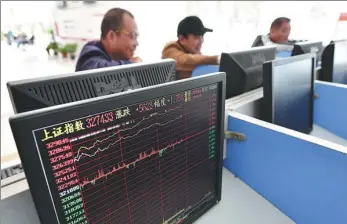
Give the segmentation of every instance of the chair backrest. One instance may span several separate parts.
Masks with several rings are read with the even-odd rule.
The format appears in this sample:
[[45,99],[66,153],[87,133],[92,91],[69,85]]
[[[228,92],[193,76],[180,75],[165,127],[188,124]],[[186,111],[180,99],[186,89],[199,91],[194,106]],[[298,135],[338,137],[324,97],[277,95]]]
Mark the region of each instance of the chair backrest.
[[200,65],[198,66],[194,69],[192,73],[192,77],[194,77],[208,74],[218,72],[219,70],[219,66],[217,65]]
[[262,37],[262,35],[258,35],[254,41],[251,47],[255,47],[264,46],[264,44],[261,37]]
[[35,38],[33,35],[28,41],[29,44],[34,44]]
[[291,57],[292,53],[292,51],[284,50],[280,50],[282,51],[277,51],[276,54],[276,58],[284,58]]

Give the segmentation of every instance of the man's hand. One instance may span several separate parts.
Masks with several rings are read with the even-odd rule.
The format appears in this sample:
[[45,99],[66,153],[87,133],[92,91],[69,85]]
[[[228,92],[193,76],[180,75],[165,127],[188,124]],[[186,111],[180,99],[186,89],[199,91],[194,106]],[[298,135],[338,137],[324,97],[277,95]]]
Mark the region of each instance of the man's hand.
[[132,57],[134,58],[130,59],[131,62],[136,63],[142,62],[142,59],[139,57]]
[[220,65],[221,59],[221,54],[217,56],[217,64]]

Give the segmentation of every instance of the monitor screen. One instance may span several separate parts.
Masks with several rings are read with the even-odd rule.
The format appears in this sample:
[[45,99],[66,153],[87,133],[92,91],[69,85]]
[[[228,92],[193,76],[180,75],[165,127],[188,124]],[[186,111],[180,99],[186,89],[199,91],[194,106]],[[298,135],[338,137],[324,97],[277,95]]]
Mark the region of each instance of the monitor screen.
[[322,56],[322,64],[321,75],[320,80],[330,82],[338,83],[343,84],[347,84],[347,40],[343,40],[341,41],[335,41],[330,43],[324,50]]
[[311,133],[313,122],[313,95],[314,67],[315,56],[312,54],[304,54],[306,55],[301,55],[269,62],[264,64],[264,85],[263,90],[264,94],[265,116],[265,120],[272,123],[297,131],[305,133]]
[[10,119],[10,124],[33,198],[41,223],[93,223],[191,223],[221,200],[221,184],[224,132],[225,73],[214,74],[168,83],[133,91],[86,100],[18,114]]
[[15,113],[19,113],[42,108],[101,96],[144,87],[163,83],[175,80],[175,74],[176,64],[174,60],[170,59],[166,59],[159,62],[151,63],[139,63],[99,69],[77,72],[70,74],[49,76],[49,77],[31,79],[9,82],[7,84],[12,103]]
[[304,42],[300,42],[295,44],[292,52],[292,56],[300,55],[301,54],[312,53],[316,55],[316,65],[319,66],[321,65],[321,60],[323,49],[323,45],[321,41],[316,42],[310,41],[306,41]]
[[275,59],[276,51],[276,47],[273,46],[269,47],[261,47],[251,48],[250,50],[231,53],[230,54],[222,53],[221,59],[220,70],[221,72],[225,72],[227,81],[226,86],[226,98],[228,99],[239,95],[249,91],[253,90],[262,86],[263,78],[262,70],[262,66],[263,62]]

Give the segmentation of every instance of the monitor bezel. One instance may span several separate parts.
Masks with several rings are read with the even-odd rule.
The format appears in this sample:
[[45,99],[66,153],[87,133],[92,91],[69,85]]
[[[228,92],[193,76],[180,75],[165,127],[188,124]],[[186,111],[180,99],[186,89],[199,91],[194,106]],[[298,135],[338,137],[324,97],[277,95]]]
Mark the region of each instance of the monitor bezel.
[[324,48],[322,55],[322,59],[321,70],[319,80],[322,81],[329,82],[333,82],[334,61],[335,47],[335,42],[332,42]]
[[161,59],[160,61],[150,62],[142,62],[138,63],[126,64],[119,66],[107,67],[81,71],[53,75],[33,78],[10,81],[7,84],[11,86],[15,85],[19,85],[36,82],[49,81],[58,80],[62,78],[69,78],[78,79],[81,77],[88,75],[93,75],[102,74],[106,72],[112,72],[120,70],[126,70],[130,68],[136,68],[146,66],[154,66],[158,64],[159,63],[175,63],[176,65],[176,61],[172,59]]
[[[11,101],[12,107],[15,113],[27,112],[28,110],[24,111],[18,108],[18,101],[16,104],[16,98],[14,95],[15,91],[22,91],[21,88],[32,88],[35,86],[39,86],[48,83],[55,83],[53,82],[65,83],[71,81],[85,80],[89,78],[93,78],[103,75],[111,73],[119,73],[124,71],[127,72],[131,69],[137,70],[142,68],[153,67],[159,66],[167,64],[171,65],[170,77],[167,77],[166,83],[176,78],[176,61],[173,59],[162,59],[158,61],[134,63],[117,66],[107,67],[68,73],[58,74],[33,78],[10,81],[6,83],[7,88],[9,96]],[[57,106],[55,105],[48,105],[44,107]],[[52,95],[53,99],[55,97]],[[43,102],[40,103],[44,104]]]
[[312,52],[307,52],[305,53],[302,47],[304,46],[304,47],[308,45],[318,45],[322,48],[319,49],[319,52],[317,52],[316,63],[318,66],[318,62],[322,61],[322,55],[325,48],[324,49],[323,42],[321,41],[306,41],[302,42],[298,42],[293,45],[292,55],[290,56],[299,56],[297,55],[308,54]]
[[[12,131],[19,154],[33,199],[37,211],[40,219],[44,223],[59,223],[55,210],[46,177],[40,161],[40,157],[37,151],[33,152],[26,149],[36,149],[35,143],[32,131],[46,126],[53,125],[75,119],[78,117],[83,117],[135,103],[157,98],[159,96],[168,95],[211,84],[218,83],[220,100],[218,102],[220,106],[216,112],[220,115],[218,120],[220,137],[218,142],[220,150],[216,152],[217,164],[217,176],[216,191],[217,197],[215,203],[210,203],[202,207],[201,210],[185,221],[184,223],[190,223],[197,219],[221,200],[222,175],[223,159],[224,133],[225,83],[225,73],[214,73],[209,75],[197,77],[189,79],[175,81],[154,86],[145,87],[140,89],[104,96],[69,103],[17,114],[9,118]],[[53,121],[40,123],[40,121],[49,119]],[[64,113],[68,111],[74,111],[74,113]],[[59,116],[62,112],[65,117]],[[124,100],[125,96],[128,99]]]
[[[253,88],[249,90],[246,89],[247,81],[247,75],[244,68],[235,57],[239,55],[248,54],[254,54],[259,53],[266,51],[270,51],[274,53],[274,59],[276,59],[276,46],[258,46],[260,47],[255,47],[244,50],[230,52],[228,53],[223,52],[221,55],[221,61],[219,71],[226,73],[226,82],[227,87],[226,92],[226,100],[231,98],[236,97],[242,94],[253,90],[262,87],[262,85]],[[233,70],[229,69],[232,65]],[[241,85],[242,89],[239,86]],[[237,80],[237,82],[234,81]]]
[[273,113],[274,115],[273,88],[273,72],[275,67],[301,61],[307,59],[311,59],[311,89],[310,100],[309,111],[310,115],[309,128],[303,132],[308,135],[313,129],[313,115],[314,101],[313,103],[314,97],[314,84],[316,69],[315,70],[316,59],[316,55],[312,53],[307,53],[286,58],[278,59],[272,61],[264,62],[263,66],[264,86],[263,86],[264,106],[262,115],[265,121],[270,123],[274,123],[274,118]]

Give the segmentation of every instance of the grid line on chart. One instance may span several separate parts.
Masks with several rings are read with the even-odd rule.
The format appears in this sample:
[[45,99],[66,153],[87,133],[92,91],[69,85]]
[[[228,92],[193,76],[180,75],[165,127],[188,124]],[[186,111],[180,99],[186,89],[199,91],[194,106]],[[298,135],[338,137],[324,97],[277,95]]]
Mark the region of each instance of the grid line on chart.
[[[207,131],[207,129],[204,130],[197,133],[196,133],[195,129],[194,131],[191,131],[195,133],[190,133],[188,134],[189,136],[183,139],[183,141],[192,139],[193,142],[195,140],[192,138],[199,138],[202,133]],[[117,159],[121,157],[122,156],[118,156],[119,157],[113,157],[108,160],[104,160],[102,163],[102,164],[107,163],[111,160]],[[128,160],[137,160],[135,159],[139,156],[137,155],[135,155],[133,156],[128,158]],[[88,166],[88,168],[86,169],[80,170],[80,172],[83,172],[92,168],[96,166],[96,165],[94,166]],[[168,146],[168,145],[172,144],[172,140],[169,140],[165,142],[164,145]],[[147,150],[143,150],[141,151],[146,152],[154,150],[153,147],[151,148],[149,148],[149,146]],[[127,147],[123,148],[123,150],[128,148],[131,149],[131,147],[135,146],[135,144],[131,144]],[[122,155],[125,156],[129,154],[131,155],[132,153],[132,151],[130,150],[126,153]],[[136,147],[139,149],[146,148],[150,143],[147,145],[145,145],[141,147]],[[88,162],[84,164],[89,164],[89,162]],[[178,140],[178,142],[180,141],[182,140]],[[177,144],[178,146],[181,144]],[[112,155],[112,153],[109,154]]]
[[[100,144],[91,144],[95,147],[96,146],[100,145],[113,140],[114,139],[112,139],[104,141]],[[119,131],[120,130],[116,131],[115,132],[110,135],[108,134],[110,133],[102,135],[103,137],[109,135],[109,136],[113,136],[114,134],[114,133],[118,133]],[[84,143],[90,141],[94,140],[95,138],[100,138],[100,136],[98,137],[96,137],[92,139],[84,141]],[[81,148],[88,148],[88,150],[92,148],[94,148],[92,147],[81,146],[83,147]],[[199,117],[200,114],[198,113],[194,114],[197,116],[195,117]],[[98,142],[102,142],[100,140],[97,139],[95,142],[95,143]],[[74,146],[79,145],[80,143],[76,144],[72,145]],[[79,153],[79,156],[76,156],[77,158],[81,155]],[[127,138],[130,136],[125,137]],[[80,159],[76,160],[78,161]],[[104,138],[107,139],[109,138]],[[148,129],[147,127],[146,129]],[[119,141],[118,139],[117,141]]]
[[[127,180],[125,179],[127,179],[125,175],[125,173],[123,173],[124,177],[124,180],[126,188],[126,195],[128,203],[127,205],[128,205],[129,214],[130,224],[132,223],[131,218],[131,212],[129,200],[128,191]],[[120,141],[120,149],[121,147],[120,151],[122,155],[122,160],[124,161],[123,153],[122,144],[121,140]],[[121,138],[120,132],[117,134],[119,135],[119,139],[122,139]]]
[[[87,141],[88,141],[100,138],[101,137],[103,137],[109,134],[102,134],[104,135],[100,135],[97,137],[91,138],[90,140],[82,141],[81,141],[78,143],[74,144],[74,146],[82,144]],[[125,129],[130,130],[134,128],[132,127],[136,126],[136,128],[138,124],[133,125],[135,126],[125,128],[115,131],[114,132],[113,134],[116,133],[118,134],[119,131]],[[177,111],[176,110],[177,109],[182,109],[181,107],[183,106],[179,106],[178,108],[177,106],[175,110],[174,110],[172,109],[168,109],[168,111],[172,112],[170,111],[179,112]],[[190,112],[196,112],[193,114],[199,114],[199,110],[198,109],[194,109]],[[168,113],[164,113],[166,114],[161,114],[164,116],[162,117],[172,115]],[[140,121],[143,120],[143,118],[139,118]],[[145,119],[145,120],[149,120],[147,119]]]
[[[109,153],[109,154],[102,156],[103,157],[109,156],[113,154],[119,152],[114,150],[112,150],[114,151]],[[130,145],[122,149],[125,149],[123,150],[130,148],[136,144],[130,144]],[[86,162],[82,164],[85,165],[92,162],[96,162],[92,160],[90,162]],[[124,153],[124,157],[125,156],[129,153],[129,154],[133,153],[130,151],[126,153]],[[151,144],[149,143],[146,145],[144,145],[139,148],[141,148],[145,147]],[[87,170],[88,169],[90,169],[93,167],[88,166]],[[177,127],[180,128],[186,125],[184,125]],[[182,129],[180,130],[184,131],[187,129]],[[166,131],[162,132],[162,134],[165,133],[163,134],[167,133],[165,132]],[[104,160],[104,162],[108,162],[108,160]],[[167,143],[171,142],[170,141],[170,140],[166,142]],[[84,170],[79,171],[82,172],[86,170]],[[167,132],[168,133],[171,131],[169,130]],[[137,142],[139,143],[135,143],[138,144],[142,142]],[[118,146],[116,145],[114,146],[112,147],[114,147]],[[169,138],[170,138],[170,136],[166,137]],[[116,158],[111,158],[111,159],[115,159]],[[189,127],[193,127],[195,126],[191,126]],[[82,166],[80,165],[81,166],[76,166],[78,167]],[[142,140],[145,141],[147,140]],[[153,138],[155,138],[154,136]],[[115,157],[117,158],[119,157]],[[95,166],[97,166],[96,164]]]
[[[170,179],[165,181],[164,183],[170,182],[171,181],[181,175],[184,175],[186,171],[183,172],[178,174],[174,177]],[[111,212],[111,214],[112,214],[125,207],[129,205],[127,204],[123,206],[118,208],[118,209]],[[206,158],[206,159],[196,164],[195,164],[194,168],[195,167],[199,165],[209,159],[210,158]],[[142,195],[130,202],[129,203],[129,204],[134,203],[134,202],[144,196]],[[158,189],[154,189],[148,192],[147,193],[147,194],[156,190]],[[98,219],[97,221],[99,221]]]
[[[91,181],[90,179],[89,183],[93,183],[92,179]],[[173,159],[177,159],[177,157],[176,157]],[[146,161],[143,162],[146,163]],[[97,175],[102,175],[100,174],[99,174]],[[103,177],[99,178],[100,179]],[[95,185],[94,183],[93,185]],[[140,162],[141,162],[141,161],[140,160]],[[142,165],[143,165],[143,164],[142,163]],[[83,181],[82,182],[83,184]]]
[[[209,115],[208,97],[203,97],[196,101],[182,102],[173,109],[159,110],[154,113],[147,112],[140,117],[130,121],[129,126],[119,126],[116,131],[107,130],[107,133],[100,132],[97,136],[83,141],[75,140],[72,149],[74,153],[76,168],[81,183],[81,195],[88,200],[84,203],[86,214],[89,210],[90,223],[105,223],[126,222],[133,223],[138,221],[142,222],[141,217],[148,223],[155,222],[162,222],[175,213],[176,205],[180,208],[187,207],[201,195],[205,194],[205,189],[199,190],[197,185],[191,185],[191,183],[198,183],[196,179],[189,180],[196,173],[203,173],[209,158],[208,146],[204,142],[208,143],[209,127]],[[203,142],[205,151],[201,153]],[[141,205],[145,206],[144,210],[139,209]],[[197,195],[188,196],[195,191]],[[183,198],[182,202],[174,197]],[[177,204],[171,208],[171,203]]]
[[[108,181],[113,182],[109,185],[105,185],[108,187],[110,187],[110,185],[118,184],[119,183],[125,180],[121,179],[120,179],[116,182],[113,181],[113,179],[108,179]],[[168,171],[171,167],[167,167]],[[142,178],[142,176],[138,177],[136,178]],[[99,188],[99,190],[101,190],[104,188]],[[153,166],[156,166],[154,163]],[[176,158],[172,158],[172,160],[174,159]],[[141,175],[145,175],[147,174],[143,174]],[[194,148],[197,149],[199,148]],[[169,160],[168,163],[170,162]],[[101,183],[100,184],[101,186]]]

